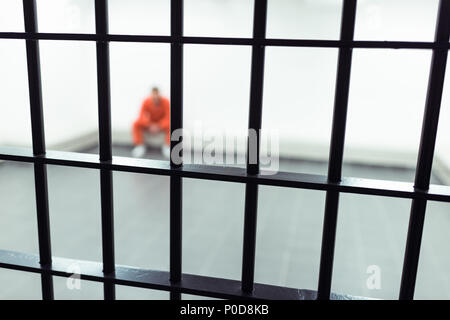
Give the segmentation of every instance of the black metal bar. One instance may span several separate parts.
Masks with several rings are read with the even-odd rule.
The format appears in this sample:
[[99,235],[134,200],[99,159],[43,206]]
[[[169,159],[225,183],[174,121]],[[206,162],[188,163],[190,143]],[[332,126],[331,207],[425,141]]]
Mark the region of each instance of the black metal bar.
[[[170,279],[172,283],[179,283],[182,278],[182,178],[180,177],[171,176],[170,179],[170,247]],[[181,300],[181,294],[176,292],[171,292],[171,300]]]
[[[104,274],[113,274],[115,271],[114,237],[114,225],[113,192],[113,182],[112,171],[101,169],[100,172],[101,198],[102,224],[102,244],[103,270]],[[115,286],[110,282],[105,282],[104,289],[104,296],[105,300],[115,300]]]
[[[40,69],[40,60],[39,45],[38,41],[28,40],[26,42],[28,77],[31,118],[32,132],[33,154],[38,155],[45,154],[45,138],[42,101],[41,76]],[[36,6],[35,0],[24,0],[23,3],[25,29],[28,34],[36,31],[38,27],[37,25]]]
[[244,228],[243,249],[242,276],[242,288],[243,292],[252,293],[254,286],[254,277],[255,259],[256,241],[257,219],[258,188],[258,185],[254,183],[246,183],[245,204]]
[[[247,174],[254,175],[259,173],[259,159],[260,133],[262,118],[262,108],[264,67],[265,47],[255,43],[252,48],[251,82],[250,93],[249,122],[249,134],[247,144]],[[254,283],[255,254],[256,242],[257,215],[258,193],[258,184],[254,183],[246,183],[243,241],[242,284],[242,290],[249,293],[253,291]],[[259,0],[255,2],[254,8],[253,39],[260,40],[264,40],[266,32],[267,0]]]
[[362,40],[351,40],[347,41],[341,40],[328,40],[298,39],[300,40],[292,39],[266,39],[264,42],[266,46],[275,46],[298,47],[312,47],[345,48],[383,49],[430,49],[438,47],[441,48],[450,48],[450,44],[441,44],[437,45],[432,42],[423,42],[401,41],[384,41]]
[[[109,45],[107,41],[97,41],[97,70],[98,86],[99,120],[99,133],[100,161],[108,161],[112,159],[111,134],[110,82],[109,51]],[[107,0],[95,0],[96,26],[96,32],[100,35],[106,35],[108,32],[108,23]]]
[[[332,183],[337,183],[341,181],[344,146],[350,79],[352,55],[352,48],[339,48],[339,54],[337,72],[333,118],[332,131],[329,156],[328,177],[328,181]],[[318,299],[322,300],[326,300],[330,298],[336,232],[339,198],[339,193],[336,191],[328,191],[326,195],[325,212],[323,228],[320,266],[318,288]],[[356,9],[356,0],[345,0],[343,3],[341,29],[341,33],[340,37],[342,41],[352,41],[354,33]]]
[[0,160],[15,161],[34,163],[41,163],[54,165],[96,169],[104,169],[116,171],[181,177],[197,179],[243,183],[256,183],[261,185],[307,189],[326,191],[336,191],[343,193],[374,195],[410,199],[425,199],[435,201],[450,202],[450,186],[440,185],[431,185],[428,190],[415,189],[412,183],[386,180],[381,180],[347,177],[343,177],[339,183],[332,183],[328,181],[327,176],[319,175],[280,171],[269,175],[268,174],[248,175],[245,168],[185,164],[180,168],[173,169],[167,161],[118,157],[113,157],[112,162],[99,162],[97,155],[57,151],[47,151],[45,156],[34,157],[30,149],[21,148],[0,147]]
[[[96,45],[97,51],[98,108],[99,130],[99,154],[100,162],[110,162],[112,158],[111,123],[110,79],[109,44],[107,41],[97,41]],[[102,242],[103,272],[106,274],[114,273],[115,269],[114,238],[114,221],[113,198],[113,178],[111,170],[101,169],[100,174],[101,200],[102,222]],[[96,34],[104,36],[108,35],[108,17],[107,0],[95,0]],[[104,287],[104,296],[105,300],[111,300],[115,299],[115,286],[110,282],[105,282]]]
[[[36,255],[10,251],[0,250],[0,268],[4,268],[42,274],[44,276],[52,276],[69,277],[73,275],[67,271],[75,263],[80,266],[81,272],[80,279],[89,281],[104,282],[110,281],[115,284],[120,285],[176,292],[216,298],[227,299],[302,300],[312,300],[316,295],[315,291],[260,284],[255,284],[252,294],[245,293],[240,290],[240,281],[187,274],[183,274],[183,280],[175,284],[169,280],[169,272],[149,270],[117,265],[115,274],[105,275],[102,270],[102,263],[54,257],[53,265],[47,266],[40,265]],[[361,297],[333,294],[331,299],[344,300],[364,299]]]
[[[46,164],[35,164],[34,169],[36,202],[37,216],[40,262],[44,266],[52,263],[49,214],[48,196],[47,177]],[[42,298],[45,300],[54,300],[53,280],[51,276],[47,275],[43,275],[41,278],[42,292]]]
[[[27,63],[30,105],[32,132],[33,156],[40,156],[46,153],[44,125],[40,67],[39,45],[37,40],[26,40]],[[49,265],[52,261],[50,231],[49,215],[48,194],[46,165],[41,163],[35,163],[34,167],[35,189],[37,216],[40,265]],[[25,28],[26,33],[32,33],[37,32],[37,22],[36,5],[35,0],[24,0],[23,4]],[[42,296],[44,300],[54,300],[52,276],[41,276],[42,290]]]
[[[432,57],[431,64],[422,130],[414,185],[416,189],[425,190],[429,190],[430,179],[435,146],[444,81],[448,54],[448,50],[442,49],[434,49]],[[413,300],[420,253],[421,242],[422,238],[426,208],[427,201],[422,199],[413,199],[411,209],[401,283],[399,299],[404,300]],[[450,0],[441,0],[439,6],[438,19],[436,24],[435,43],[448,43],[449,39],[450,25]]]
[[[183,45],[180,41],[183,34],[183,0],[171,0],[171,34],[173,42],[171,44],[171,116],[171,134],[178,130],[183,128]],[[172,176],[170,178],[170,281],[173,283],[179,283],[182,279],[182,177]],[[176,161],[175,157],[170,156],[170,168],[178,168],[182,166],[182,161]],[[171,140],[170,147],[171,155],[175,147],[182,143],[182,136],[179,141]],[[181,294],[180,292],[171,291],[170,295],[172,300],[181,300]]]
[[385,41],[363,40],[346,41],[338,40],[298,39],[280,39],[272,38],[260,40],[249,38],[204,37],[188,36],[184,36],[180,38],[175,38],[171,36],[145,35],[133,35],[111,34],[104,35],[90,34],[58,33],[44,33],[6,32],[0,32],[0,39],[17,39],[40,40],[58,40],[81,41],[97,41],[120,42],[133,42],[166,43],[202,44],[225,45],[246,45],[250,46],[254,45],[296,47],[325,47],[332,48],[351,47],[355,48],[406,49],[450,49],[450,43],[423,42],[411,41]]

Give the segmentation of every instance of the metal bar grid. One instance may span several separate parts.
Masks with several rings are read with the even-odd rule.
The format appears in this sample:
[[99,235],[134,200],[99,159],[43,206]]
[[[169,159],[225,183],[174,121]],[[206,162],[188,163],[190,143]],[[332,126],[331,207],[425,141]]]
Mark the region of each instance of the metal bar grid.
[[[341,28],[341,38],[337,40],[291,39],[269,39],[265,38],[267,0],[255,0],[253,38],[183,37],[183,0],[171,0],[171,36],[112,35],[108,33],[107,0],[95,0],[96,34],[38,33],[35,0],[23,0],[25,32],[0,32],[0,39],[26,39],[33,146],[33,150],[0,147],[0,159],[34,163],[39,243],[39,257],[31,255],[0,250],[0,267],[37,273],[41,273],[43,299],[53,299],[52,275],[69,277],[65,267],[71,260],[51,256],[46,169],[47,164],[100,169],[101,186],[103,263],[76,261],[88,267],[80,278],[104,283],[105,299],[115,299],[114,285],[119,284],[170,291],[172,299],[180,299],[181,292],[223,298],[347,299],[353,297],[330,294],[339,193],[353,193],[413,199],[399,299],[413,299],[424,217],[427,200],[450,202],[450,187],[429,185],[436,136],[449,42],[450,0],[440,0],[435,42],[373,41],[353,41],[356,0],[344,0]],[[183,44],[252,45],[252,66],[249,120],[249,128],[258,131],[261,127],[264,51],[266,46],[323,47],[339,48],[339,55],[328,176],[280,172],[273,175],[259,174],[259,142],[256,163],[247,162],[247,169],[198,165],[185,165],[181,163],[113,157],[111,147],[111,123],[109,73],[109,45],[110,41],[137,42],[159,42],[171,44],[171,132],[182,127],[182,94]],[[408,183],[341,177],[341,173],[352,48],[431,49],[433,53],[415,183]],[[279,186],[327,191],[318,292],[255,284],[253,279],[258,185]],[[98,79],[100,158],[93,155],[45,150],[45,144],[38,40],[64,40],[97,41],[97,73]],[[182,177],[246,183],[242,281],[236,281],[182,274],[181,261]],[[170,273],[116,266],[114,260],[112,171],[121,171],[170,176]],[[175,145],[172,141],[171,152]]]

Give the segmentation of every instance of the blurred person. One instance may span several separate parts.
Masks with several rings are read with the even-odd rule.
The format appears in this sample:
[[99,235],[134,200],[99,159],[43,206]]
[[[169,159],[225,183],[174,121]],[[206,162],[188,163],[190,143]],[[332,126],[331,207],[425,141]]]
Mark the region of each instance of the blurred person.
[[144,140],[144,133],[147,132],[154,134],[161,132],[165,132],[165,142],[161,148],[162,154],[167,158],[169,158],[170,152],[170,101],[165,97],[161,96],[158,87],[153,87],[151,91],[151,95],[143,101],[138,119],[133,124],[132,132],[134,147],[132,151],[133,157],[140,157],[144,156],[146,152],[146,148]]

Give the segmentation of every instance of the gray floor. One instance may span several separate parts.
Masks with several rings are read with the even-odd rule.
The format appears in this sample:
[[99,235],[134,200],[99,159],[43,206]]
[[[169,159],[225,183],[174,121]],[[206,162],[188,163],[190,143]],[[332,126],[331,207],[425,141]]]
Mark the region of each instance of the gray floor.
[[[343,194],[341,198],[332,289],[335,292],[376,298],[395,299],[398,293],[409,214],[410,201],[383,197]],[[317,286],[325,192],[264,186],[260,188],[255,278],[257,282],[315,290]],[[233,279],[240,279],[245,186],[241,184],[183,179],[183,272]],[[114,185],[116,263],[158,270],[168,270],[169,218],[169,181],[167,177],[114,172]],[[48,176],[52,247],[54,256],[101,261],[101,236],[99,174],[96,170],[53,166],[48,166]],[[37,253],[37,233],[34,198],[33,169],[31,165],[9,162],[0,163],[0,249]],[[421,299],[450,299],[450,275],[446,267],[450,264],[450,204],[429,202],[427,214],[415,297]],[[0,269],[0,299],[40,299],[40,279],[38,275]],[[414,172],[407,170],[346,165],[343,172],[348,176],[409,181],[413,180]],[[68,290],[65,278],[55,278],[55,295],[57,299],[102,299],[101,284],[82,281],[80,290]],[[117,299],[168,299],[168,293],[118,286]],[[281,170],[325,174],[327,164],[285,160],[281,162]],[[381,273],[381,289],[368,289],[366,282],[369,276],[366,269],[372,265],[379,266]],[[129,155],[129,148],[115,147],[115,155]],[[158,153],[153,152],[147,156],[159,157]]]

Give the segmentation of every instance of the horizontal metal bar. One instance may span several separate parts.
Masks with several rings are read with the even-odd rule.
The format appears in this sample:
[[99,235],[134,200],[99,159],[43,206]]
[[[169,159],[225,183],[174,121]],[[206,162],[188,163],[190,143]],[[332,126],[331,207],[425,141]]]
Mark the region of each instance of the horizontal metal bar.
[[155,36],[133,35],[115,35],[107,34],[109,35],[94,34],[62,33],[36,33],[14,32],[0,32],[0,38],[7,39],[19,39],[42,40],[56,40],[79,41],[108,41],[131,42],[165,42],[170,43],[172,39],[170,36]]
[[40,33],[12,32],[0,32],[0,39],[18,39],[41,40],[57,40],[80,41],[101,41],[124,42],[171,43],[225,45],[246,45],[250,46],[255,45],[296,47],[319,47],[342,48],[349,47],[354,48],[419,49],[450,49],[450,43],[403,41],[383,41],[361,40],[348,41],[340,40],[293,39],[279,39],[269,38],[264,39],[242,38],[185,36],[180,37],[159,35],[132,35],[110,34],[105,35],[89,34],[59,33]]
[[412,183],[404,182],[346,177],[342,178],[341,182],[334,183],[328,182],[326,175],[319,175],[289,172],[277,172],[269,175],[262,169],[260,174],[248,175],[245,168],[185,164],[180,168],[171,168],[168,161],[119,157],[113,157],[113,161],[99,161],[97,154],[91,154],[57,151],[47,151],[46,155],[40,156],[33,156],[31,149],[25,148],[0,147],[0,160],[14,161],[78,167],[84,168],[103,169],[118,171],[182,177],[199,179],[245,183],[253,182],[262,185],[319,190],[326,191],[331,190],[347,193],[363,194],[413,199],[423,199],[437,201],[450,202],[450,186],[438,185],[431,185],[428,191],[415,188]]
[[[38,255],[9,251],[0,249],[0,268],[64,277],[69,277],[73,275],[69,270],[73,270],[75,265],[80,272],[80,279],[99,282],[111,282],[117,285],[122,285],[181,293],[225,299],[253,299],[276,300],[313,300],[317,296],[315,291],[260,284],[255,284],[253,293],[246,293],[241,290],[241,281],[187,274],[183,274],[182,281],[172,283],[169,279],[169,272],[149,270],[125,266],[116,265],[115,274],[103,274],[103,263],[54,257],[50,265],[40,265]],[[331,298],[337,300],[357,300],[366,298],[332,293]]]
[[364,48],[371,49],[369,48],[378,49],[420,49],[445,48],[449,49],[450,45],[437,44],[433,42],[423,42],[401,41],[382,41],[360,40],[330,40],[296,39],[266,39],[264,45],[269,46],[317,47],[346,48]]

